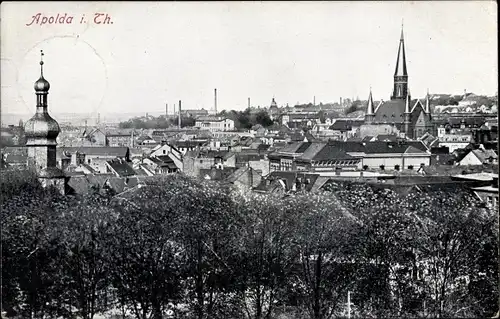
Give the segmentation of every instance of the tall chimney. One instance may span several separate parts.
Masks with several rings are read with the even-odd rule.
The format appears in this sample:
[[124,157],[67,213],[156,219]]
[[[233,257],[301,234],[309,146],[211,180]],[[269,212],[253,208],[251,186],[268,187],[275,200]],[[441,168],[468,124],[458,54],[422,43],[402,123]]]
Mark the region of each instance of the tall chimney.
[[250,98],[249,96],[248,98],[248,108],[250,108],[251,107]]
[[181,100],[179,100],[178,118],[178,128],[181,129]]
[[214,92],[214,111],[216,115],[217,113],[217,90],[215,87]]
[[165,116],[165,118],[168,118],[168,103],[166,103]]
[[315,100],[315,95],[313,98],[313,106],[315,106],[316,105]]

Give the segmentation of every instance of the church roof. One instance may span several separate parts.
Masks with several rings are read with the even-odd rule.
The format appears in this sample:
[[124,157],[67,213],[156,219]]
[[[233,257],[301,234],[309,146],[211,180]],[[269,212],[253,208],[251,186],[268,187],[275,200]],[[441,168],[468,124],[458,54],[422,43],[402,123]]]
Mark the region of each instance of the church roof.
[[[400,123],[404,123],[404,116],[406,101],[399,99],[385,101],[380,104],[375,111],[375,122]],[[413,99],[410,103],[411,107],[411,111],[417,110],[416,104],[419,103],[421,104],[421,101],[417,99]]]

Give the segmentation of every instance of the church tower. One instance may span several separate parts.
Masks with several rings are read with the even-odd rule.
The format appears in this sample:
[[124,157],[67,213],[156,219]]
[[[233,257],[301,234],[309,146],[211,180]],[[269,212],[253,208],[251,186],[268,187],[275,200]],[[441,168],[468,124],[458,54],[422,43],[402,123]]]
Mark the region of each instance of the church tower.
[[374,105],[372,95],[371,86],[370,88],[370,92],[369,94],[367,108],[365,116],[365,122],[366,124],[370,124],[373,122],[375,114],[374,113]]
[[44,187],[51,185],[55,187],[63,194],[65,190],[65,177],[63,172],[57,167],[56,158],[56,148],[57,144],[56,139],[60,132],[60,128],[58,124],[48,113],[48,92],[50,88],[50,83],[43,77],[43,51],[41,51],[40,72],[40,78],[35,82],[34,86],[36,97],[36,112],[32,118],[25,123],[25,129],[26,145],[28,149],[28,165],[35,169],[37,176]]
[[405,100],[407,96],[408,92],[408,78],[406,62],[405,50],[404,39],[403,28],[402,26],[398,52],[395,72],[394,75],[394,84],[393,93],[390,100]]

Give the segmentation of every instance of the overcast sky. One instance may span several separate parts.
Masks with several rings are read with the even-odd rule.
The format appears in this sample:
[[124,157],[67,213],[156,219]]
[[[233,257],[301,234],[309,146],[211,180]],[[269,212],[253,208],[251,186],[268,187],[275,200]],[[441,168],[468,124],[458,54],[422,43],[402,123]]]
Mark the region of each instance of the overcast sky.
[[[30,113],[36,108],[33,86],[39,75],[39,53],[42,48],[45,53],[44,76],[51,84],[48,108],[53,112],[147,112],[164,111],[167,102],[171,113],[174,103],[181,99],[184,109],[213,108],[215,87],[218,91],[218,109],[244,109],[250,96],[252,105],[269,106],[273,95],[279,105],[313,102],[336,102],[342,97],[367,99],[371,85],[374,99],[388,99],[391,92],[401,25],[403,19],[410,88],[413,97],[423,97],[428,87],[431,93],[463,93],[464,89],[470,92],[492,95],[497,91],[497,16],[496,1],[457,1],[427,2],[392,1],[388,2],[162,2],[57,2],[1,3],[1,112]],[[46,17],[61,15],[74,16],[71,24],[41,24],[32,21],[37,12]],[[108,13],[113,24],[93,24],[95,12]],[[80,23],[83,13],[88,23]]]

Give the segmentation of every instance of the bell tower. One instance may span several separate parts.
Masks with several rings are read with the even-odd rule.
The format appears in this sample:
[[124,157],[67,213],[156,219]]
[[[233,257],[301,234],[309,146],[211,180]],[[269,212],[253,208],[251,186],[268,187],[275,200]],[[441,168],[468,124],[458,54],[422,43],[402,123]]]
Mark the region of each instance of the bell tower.
[[35,170],[40,181],[44,187],[51,185],[56,187],[60,192],[64,193],[65,187],[65,177],[63,172],[57,167],[56,158],[56,148],[57,144],[56,139],[60,132],[60,128],[57,122],[48,114],[48,92],[50,88],[50,83],[43,77],[43,51],[41,51],[40,70],[40,78],[35,82],[34,87],[36,98],[36,111],[33,117],[25,123],[25,129],[26,145],[28,149],[28,165]]

